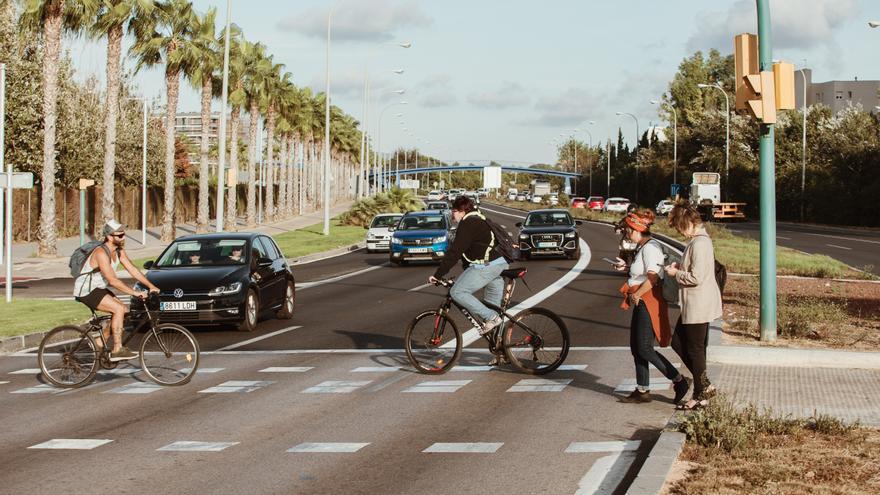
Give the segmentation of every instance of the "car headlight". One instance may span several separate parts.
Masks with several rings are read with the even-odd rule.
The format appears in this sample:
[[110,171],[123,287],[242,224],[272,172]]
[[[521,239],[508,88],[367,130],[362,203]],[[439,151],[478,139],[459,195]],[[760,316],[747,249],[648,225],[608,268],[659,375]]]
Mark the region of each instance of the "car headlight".
[[565,238],[572,239],[576,237],[576,233],[574,232],[569,232],[565,234]]
[[226,286],[220,286],[208,292],[208,296],[213,296],[228,295],[236,293],[240,291],[242,286],[242,282],[236,282]]
[[519,239],[524,240],[528,240],[529,238],[530,237],[526,234],[520,234],[519,237]]
[[375,234],[371,232],[369,232],[367,236],[368,241],[369,240],[371,240],[375,239]]
[[392,236],[391,241],[394,244],[401,244],[402,242],[401,238],[393,237]]
[[447,242],[448,239],[446,235],[442,236],[433,238],[433,243],[440,243]]

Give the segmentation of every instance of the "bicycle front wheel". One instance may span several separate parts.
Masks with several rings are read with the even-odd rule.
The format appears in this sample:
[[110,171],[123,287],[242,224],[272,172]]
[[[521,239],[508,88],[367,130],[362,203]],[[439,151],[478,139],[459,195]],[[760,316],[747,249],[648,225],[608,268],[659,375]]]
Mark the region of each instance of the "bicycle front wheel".
[[435,374],[442,374],[449,370],[457,361],[461,353],[462,345],[461,333],[453,321],[436,311],[429,311],[417,316],[408,326],[405,333],[405,351],[410,362],[420,373]]
[[548,373],[559,367],[564,361],[567,356],[570,344],[568,331],[563,321],[552,311],[542,308],[531,308],[521,312],[508,323],[504,331],[503,338],[504,353],[512,364],[525,373],[539,375]]
[[140,348],[140,359],[142,368],[149,378],[160,385],[173,386],[187,384],[195,374],[199,364],[199,346],[194,336],[186,329],[178,324],[164,323],[156,326],[154,330],[147,330]]
[[78,388],[90,382],[95,376],[100,366],[99,353],[96,342],[82,328],[75,326],[62,326],[54,329],[45,335],[38,348],[38,360],[43,378],[55,386],[66,388]]

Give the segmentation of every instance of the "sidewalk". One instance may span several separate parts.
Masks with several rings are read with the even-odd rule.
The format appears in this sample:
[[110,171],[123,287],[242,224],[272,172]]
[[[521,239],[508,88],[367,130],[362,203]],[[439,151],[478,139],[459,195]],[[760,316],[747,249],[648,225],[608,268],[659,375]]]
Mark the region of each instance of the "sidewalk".
[[[37,242],[13,244],[13,280],[56,278],[69,276],[68,257],[80,244],[78,236],[59,239],[57,243],[59,258],[36,258]],[[238,231],[251,231],[273,235],[306,227],[322,221],[324,212],[319,210],[278,222],[264,223],[252,229],[245,229],[244,216],[237,219]],[[159,254],[167,244],[160,242],[161,226],[147,229],[146,243],[142,245],[142,231],[138,229],[127,229],[126,249],[131,258],[142,258]],[[346,201],[333,206],[329,214],[334,217],[348,210],[354,201]],[[195,233],[196,229],[194,224],[177,224],[176,235],[181,236]],[[5,282],[5,269],[0,274],[0,283]],[[209,231],[213,231],[215,223],[211,222]]]

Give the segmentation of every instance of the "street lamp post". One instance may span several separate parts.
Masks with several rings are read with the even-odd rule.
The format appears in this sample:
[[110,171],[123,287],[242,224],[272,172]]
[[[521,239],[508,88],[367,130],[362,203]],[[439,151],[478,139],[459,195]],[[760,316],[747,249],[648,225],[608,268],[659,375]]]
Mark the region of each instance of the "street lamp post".
[[806,71],[806,59],[804,59],[804,67],[800,70],[803,80],[802,124],[802,168],[800,206],[800,218],[801,222],[805,222],[805,188],[806,154],[807,145],[806,141],[807,135],[806,123],[807,119],[807,85],[805,69]]
[[[386,111],[391,108],[398,105],[406,105],[409,103],[406,101],[400,101],[385,106],[380,112],[379,117],[377,124],[378,144],[377,142],[378,151],[380,154],[382,149],[381,134],[382,129],[381,126],[382,119]],[[380,168],[379,175],[379,183],[378,190],[381,191],[384,186],[384,175],[383,177],[384,170]],[[402,116],[402,114],[397,114],[397,116]]]
[[[674,142],[673,165],[673,184],[677,184],[677,112],[674,105],[669,104],[664,106],[666,106],[672,110],[674,117]],[[658,105],[662,104],[657,100],[651,100],[651,104]]]
[[635,177],[635,200],[637,204],[639,200],[639,165],[638,161],[639,143],[640,134],[639,133],[639,122],[636,116],[630,113],[624,112],[616,112],[617,116],[625,115],[631,117],[635,121],[636,127],[635,155],[636,172]]
[[[219,131],[217,191],[217,208],[216,231],[221,233],[224,229],[225,209],[225,203],[224,196],[226,184],[225,177],[226,141],[228,91],[229,73],[229,64],[231,16],[231,0],[227,0],[227,10],[225,34],[221,105],[220,125]],[[234,194],[234,190],[229,194]]]
[[330,80],[331,27],[332,13],[332,8],[328,12],[327,25],[326,66],[325,114],[325,130],[323,152],[324,156],[322,173],[323,179],[323,235],[329,236],[330,232],[330,186],[329,182],[330,176],[330,117],[331,103]]
[[721,91],[725,98],[726,131],[725,162],[725,195],[729,197],[729,161],[730,139],[730,122],[729,99],[728,93],[723,88],[719,82],[711,85],[699,83],[698,88],[713,88]]
[[[360,197],[364,196],[368,188],[366,176],[368,175],[368,169],[370,160],[367,136],[369,133],[368,128],[370,104],[370,75],[369,68],[366,67],[364,73],[363,110],[363,127],[361,139],[360,169],[359,178],[359,193]],[[406,71],[401,68],[389,71],[394,74],[401,75]],[[404,43],[397,43],[397,45],[403,48],[409,48],[413,45],[408,42]],[[367,61],[369,62],[372,57],[369,57]]]
[[129,100],[134,100],[141,101],[143,106],[143,121],[142,144],[142,194],[141,217],[142,239],[142,247],[146,247],[147,217],[147,151],[148,137],[147,133],[148,123],[148,110],[146,98],[140,98],[130,97]]

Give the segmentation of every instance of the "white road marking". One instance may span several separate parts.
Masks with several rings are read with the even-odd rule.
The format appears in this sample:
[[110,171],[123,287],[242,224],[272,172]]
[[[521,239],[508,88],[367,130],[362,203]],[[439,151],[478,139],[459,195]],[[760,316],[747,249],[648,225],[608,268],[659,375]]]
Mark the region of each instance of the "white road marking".
[[[197,368],[197,374],[217,373],[225,370],[225,368]],[[182,368],[180,373],[188,373],[190,370],[190,368]],[[203,354],[205,353],[200,353]]]
[[480,372],[484,372],[491,371],[494,367],[486,365],[456,365],[449,371],[461,371]]
[[326,442],[322,443],[302,443],[287,450],[288,453],[354,453],[369,445],[369,443],[345,443]]
[[787,240],[791,240],[791,238],[777,235],[777,239]]
[[38,368],[26,368],[28,369],[23,369],[11,372],[7,374],[16,375],[37,374],[41,374],[41,370]]
[[2,385],[10,383],[9,381],[0,381],[0,385]]
[[9,393],[16,394],[57,394],[66,391],[66,389],[60,389],[48,384],[42,384],[31,387],[29,387],[12,391]]
[[27,449],[51,449],[80,450],[90,450],[111,442],[114,440],[104,439],[53,439],[43,443],[29,447]]
[[[670,387],[672,382],[665,378],[659,378],[651,377],[649,382],[648,391],[668,390]],[[616,393],[623,393],[635,391],[637,384],[636,379],[626,379],[616,387],[614,391]]]
[[235,349],[269,338],[282,334],[295,329],[301,328],[301,326],[292,326],[261,336],[250,339],[218,349],[216,352],[226,351]]
[[350,273],[327,279],[312,282],[296,283],[296,291],[305,290],[316,287],[340,281],[376,270],[377,270],[390,265],[390,263],[383,263],[383,264],[367,268]]
[[629,452],[621,452],[598,459],[590,469],[579,482],[576,495],[608,495],[613,494],[636,457],[636,454]]
[[434,284],[427,283],[425,284],[424,284],[408,290],[408,292],[416,292],[428,287],[430,287]]
[[851,248],[842,246],[831,244],[826,244],[826,246],[840,249],[847,250],[854,250]]
[[637,440],[628,440],[625,441],[591,442],[573,442],[566,448],[565,453],[594,453],[615,452],[634,451],[638,450],[641,442]]
[[103,392],[103,393],[108,394],[112,393],[115,394],[149,394],[160,390],[164,388],[157,384],[146,382],[134,382],[126,385]]
[[[210,355],[225,355],[229,356],[240,355],[287,355],[310,354],[355,354],[388,355],[405,354],[405,349],[280,349],[282,350],[224,351],[205,351],[201,352],[201,356]],[[630,352],[630,348],[621,346],[582,346],[580,347],[570,347],[569,351],[623,351]],[[488,349],[472,348],[474,349],[468,349],[468,353],[490,354]],[[25,354],[15,353],[3,357],[25,357],[33,359],[33,354]],[[473,371],[480,366],[476,366],[461,371]],[[203,372],[200,368],[198,372]]]
[[567,365],[563,364],[563,365],[558,366],[557,371],[582,371],[586,369],[587,369],[588,365],[584,364],[585,365]]
[[439,381],[426,381],[404,390],[403,393],[453,393],[460,389],[471,382],[471,380],[443,380]]
[[507,392],[559,392],[563,391],[565,387],[573,381],[572,379],[523,379],[508,389]]
[[156,450],[159,451],[187,452],[220,452],[232,446],[239,444],[239,442],[211,442],[189,441],[177,441]]
[[880,244],[880,241],[876,241],[846,237],[837,236],[821,234],[810,233],[806,233],[806,235],[816,236],[821,237],[843,240],[858,242],[870,243],[875,244]]
[[425,453],[495,453],[504,443],[435,443],[421,452]]
[[372,381],[326,381],[309,388],[300,393],[351,393],[364,386],[368,385]]
[[234,380],[222,383],[219,385],[202,390],[198,393],[249,393],[274,383],[273,381],[240,381]]
[[380,372],[390,372],[399,371],[402,367],[388,366],[368,366],[364,367],[359,367],[351,370],[351,372],[365,373]]
[[301,373],[309,371],[315,368],[312,367],[270,367],[258,371],[261,373]]

